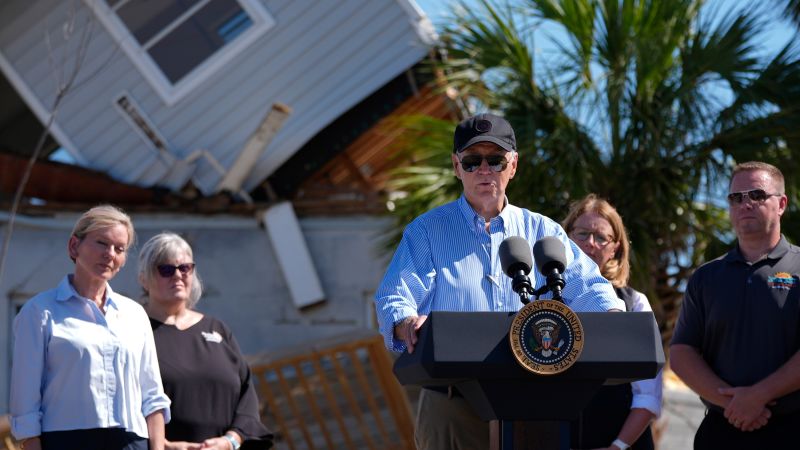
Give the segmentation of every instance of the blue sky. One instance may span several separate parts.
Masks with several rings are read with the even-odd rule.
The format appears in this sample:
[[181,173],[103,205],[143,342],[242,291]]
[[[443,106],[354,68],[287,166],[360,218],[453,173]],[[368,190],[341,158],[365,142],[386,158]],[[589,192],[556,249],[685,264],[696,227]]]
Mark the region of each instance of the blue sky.
[[[703,7],[708,12],[714,12],[713,17],[720,18],[728,14],[757,5],[760,9],[763,18],[768,21],[767,25],[760,36],[761,40],[755,40],[758,49],[762,55],[771,57],[786,45],[796,34],[794,27],[782,17],[781,0],[764,0],[760,3],[754,3],[750,0],[707,0]],[[543,74],[542,68],[554,68],[562,55],[561,50],[553,43],[559,40],[563,42],[566,38],[565,32],[557,25],[551,22],[546,22],[539,25],[533,35],[535,50],[534,58],[537,62],[537,74]],[[479,0],[416,0],[416,2],[437,27],[449,14],[453,5],[463,3],[480,7]],[[709,84],[710,93],[716,98],[720,105],[727,104],[730,100],[730,92],[724,84],[720,83],[718,87],[713,84]],[[575,118],[589,128],[593,128],[593,118],[581,115]],[[521,3],[521,0],[491,0],[502,5],[506,2]],[[597,130],[602,134],[602,129]]]
[[[770,18],[770,25],[765,33],[764,50],[774,52],[783,47],[796,32],[782,19],[780,7],[773,7],[767,9],[775,16]],[[449,5],[456,3],[452,0],[416,0],[416,2],[436,25],[450,9]],[[718,8],[722,11],[730,11],[748,7],[753,4],[750,0],[708,0],[704,8]],[[544,27],[542,37],[536,36],[537,51],[546,54],[551,51],[555,51],[555,47],[548,42],[547,36],[552,34],[558,37],[559,31],[551,27]],[[761,0],[770,6],[780,4],[780,0]],[[477,0],[464,0],[468,4],[478,4]]]
[[[759,5],[762,9],[765,19],[769,21],[767,26],[763,33],[759,49],[766,55],[773,55],[787,44],[797,32],[782,16],[781,0],[763,0]],[[557,26],[552,24],[545,24],[540,26],[534,34],[535,58],[546,66],[557,58],[561,52],[553,43],[553,39],[563,40],[566,34]],[[448,13],[452,5],[459,3],[452,0],[416,0],[416,2],[437,26]],[[751,0],[707,0],[703,8],[718,8],[717,17],[749,7],[754,4]],[[714,94],[720,102],[726,103],[730,94],[724,87]],[[720,206],[726,206],[724,198],[725,187],[723,187],[719,198]],[[479,0],[463,0],[467,5],[477,5]],[[512,0],[496,0],[497,3]],[[598,133],[602,134],[602,129],[595,129]]]

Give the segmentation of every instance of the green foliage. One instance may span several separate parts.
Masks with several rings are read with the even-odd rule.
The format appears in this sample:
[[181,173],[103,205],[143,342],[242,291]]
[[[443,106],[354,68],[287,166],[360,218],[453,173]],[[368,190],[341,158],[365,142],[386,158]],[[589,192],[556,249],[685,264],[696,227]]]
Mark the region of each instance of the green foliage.
[[796,25],[800,25],[800,0],[779,0],[776,2],[779,6],[781,3],[785,3],[785,7],[784,14]]
[[[726,14],[704,8],[701,0],[528,0],[502,4],[481,0],[479,8],[459,7],[442,32],[444,61],[437,69],[445,74],[447,88],[456,89],[474,112],[493,110],[505,115],[517,133],[521,164],[507,194],[513,203],[562,220],[570,203],[592,191],[612,202],[622,215],[632,241],[632,285],[648,294],[664,330],[670,330],[686,278],[697,265],[726,251],[732,241],[724,199],[730,170],[735,162],[759,159],[775,164],[785,172],[790,203],[789,217],[796,217],[800,168],[791,156],[800,143],[800,59],[792,46],[768,56],[760,46],[765,19],[752,8]],[[417,135],[407,143],[420,164],[397,173],[394,187],[408,194],[395,202],[398,224],[404,224],[423,211],[457,197],[461,186],[452,174],[450,158],[453,123],[416,118]],[[534,65],[533,29],[543,23],[556,24],[563,32],[558,58]],[[800,227],[783,227],[793,242]]]
[[454,176],[451,159],[454,124],[425,116],[408,116],[395,123],[390,124],[391,127],[399,127],[407,130],[397,143],[399,150],[395,155],[398,160],[411,161],[411,165],[401,165],[392,172],[392,178],[388,185],[389,190],[400,195],[389,200],[393,208],[392,213],[399,225],[389,232],[382,243],[385,250],[394,250],[402,235],[403,226],[429,209],[447,202],[457,197],[461,189],[460,181]]

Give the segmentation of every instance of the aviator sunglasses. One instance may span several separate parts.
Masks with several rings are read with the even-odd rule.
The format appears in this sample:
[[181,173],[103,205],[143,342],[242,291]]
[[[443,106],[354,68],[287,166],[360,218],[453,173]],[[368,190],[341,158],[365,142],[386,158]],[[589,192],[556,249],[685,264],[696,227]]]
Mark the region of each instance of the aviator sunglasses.
[[462,167],[466,172],[474,172],[480,167],[484,159],[486,160],[491,171],[496,172],[501,172],[505,170],[509,162],[504,155],[492,155],[484,156],[476,154],[471,154],[465,156],[459,160]]
[[775,196],[779,197],[783,194],[775,193],[768,193],[762,189],[753,189],[753,190],[729,193],[727,196],[729,203],[734,204],[741,204],[745,198],[749,198],[753,202],[761,203],[765,201],[770,197]]
[[168,278],[172,277],[176,271],[180,271],[181,275],[186,275],[191,274],[195,267],[195,263],[186,263],[178,265],[162,264],[156,266],[158,272],[161,277]]

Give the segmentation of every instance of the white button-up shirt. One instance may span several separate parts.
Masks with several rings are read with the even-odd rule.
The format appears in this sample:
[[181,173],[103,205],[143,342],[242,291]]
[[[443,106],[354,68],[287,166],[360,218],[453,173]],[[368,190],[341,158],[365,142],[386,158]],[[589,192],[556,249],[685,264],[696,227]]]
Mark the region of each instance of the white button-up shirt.
[[163,390],[152,332],[147,315],[139,303],[113,292],[106,284],[106,314],[102,313],[93,301],[79,295],[70,282],[72,276],[66,276],[59,285],[32,298],[23,307],[14,322],[14,352],[11,381],[10,409],[12,432],[17,439],[35,436],[48,431],[119,427],[145,438],[149,437],[145,417],[161,409],[168,423],[170,401]]

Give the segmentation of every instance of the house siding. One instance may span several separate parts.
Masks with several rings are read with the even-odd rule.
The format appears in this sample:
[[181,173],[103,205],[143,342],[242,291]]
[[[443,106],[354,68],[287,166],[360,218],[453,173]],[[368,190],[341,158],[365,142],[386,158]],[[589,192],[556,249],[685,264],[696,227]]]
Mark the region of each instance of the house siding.
[[[140,177],[156,160],[152,148],[114,106],[114,99],[126,91],[168,143],[170,152],[179,160],[197,149],[208,149],[224,167],[229,167],[273,103],[282,102],[294,111],[259,160],[243,186],[249,190],[265,179],[325,126],[397,75],[424,58],[429,50],[414,23],[419,20],[402,0],[292,0],[263,0],[264,5],[276,22],[272,28],[189,95],[170,106],[164,102],[83,1],[38,0],[34,1],[14,0],[0,7],[0,51],[45,107],[52,105],[55,89],[44,30],[49,30],[55,54],[59,58],[65,48],[75,48],[75,41],[64,44],[61,31],[71,5],[77,6],[75,38],[80,37],[82,26],[93,19],[91,43],[79,77],[79,85],[62,101],[56,126],[67,135],[75,148],[69,149],[83,156],[92,168],[102,170],[121,181],[147,186]],[[195,179],[204,193],[211,194],[221,176],[206,164],[198,164]]]

